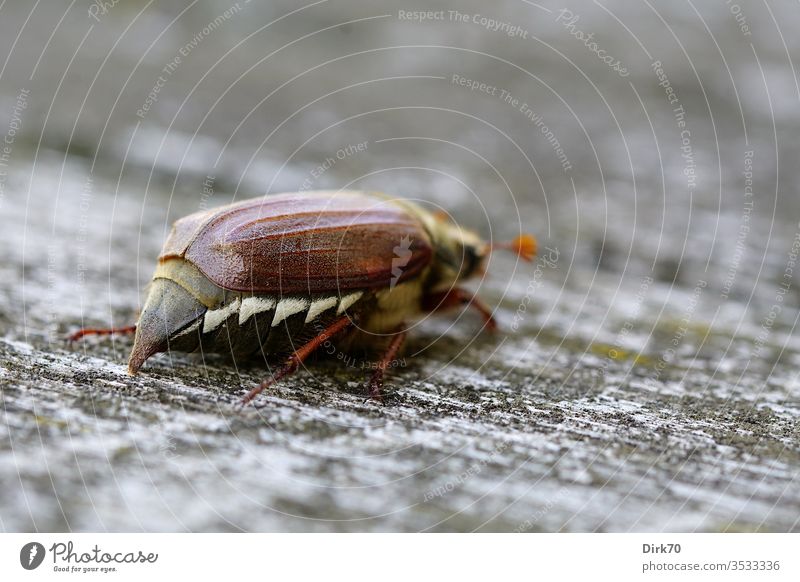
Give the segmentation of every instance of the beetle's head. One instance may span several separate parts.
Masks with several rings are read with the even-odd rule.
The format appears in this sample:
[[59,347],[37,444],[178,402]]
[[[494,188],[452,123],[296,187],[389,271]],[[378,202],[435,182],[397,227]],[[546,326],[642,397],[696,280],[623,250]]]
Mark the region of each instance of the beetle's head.
[[198,333],[187,333],[196,322],[202,318],[207,308],[175,281],[164,278],[155,278],[151,283],[147,299],[141,313],[137,326],[134,344],[129,360],[129,374],[135,374],[149,357],[157,353],[177,349],[181,351],[192,351],[199,343]]
[[437,247],[436,254],[440,270],[440,281],[448,285],[484,272],[486,260],[492,251],[498,249],[510,250],[526,261],[532,261],[537,251],[537,241],[532,235],[522,235],[509,242],[498,242],[492,243],[484,241],[478,234],[449,221],[444,217],[437,216],[436,228],[437,232]]

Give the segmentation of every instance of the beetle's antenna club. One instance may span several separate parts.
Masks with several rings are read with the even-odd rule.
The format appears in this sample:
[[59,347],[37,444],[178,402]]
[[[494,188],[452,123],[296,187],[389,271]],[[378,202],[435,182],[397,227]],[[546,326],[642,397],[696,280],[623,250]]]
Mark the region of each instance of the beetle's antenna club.
[[538,245],[536,238],[534,236],[525,234],[517,237],[511,241],[507,242],[491,243],[490,250],[502,249],[512,251],[525,261],[532,262],[537,253]]

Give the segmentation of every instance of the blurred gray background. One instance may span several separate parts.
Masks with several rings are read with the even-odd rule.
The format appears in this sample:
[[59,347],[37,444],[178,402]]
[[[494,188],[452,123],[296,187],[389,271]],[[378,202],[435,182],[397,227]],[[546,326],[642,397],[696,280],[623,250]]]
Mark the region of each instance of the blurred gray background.
[[[800,214],[798,161],[800,10],[795,2],[571,2],[561,5],[527,2],[247,2],[28,2],[9,0],[0,4],[0,320],[0,529],[15,530],[472,531],[797,531],[800,517],[800,405],[797,268]],[[494,308],[502,329],[496,336],[476,335],[479,319],[460,313],[424,321],[406,351],[407,365],[393,373],[386,407],[363,402],[364,371],[323,359],[270,391],[261,410],[235,410],[241,394],[268,373],[262,363],[239,369],[224,360],[179,354],[155,358],[135,380],[124,374],[130,342],[122,337],[68,347],[62,337],[78,327],[132,323],[171,221],[196,210],[268,193],[323,188],[377,189],[444,207],[461,222],[498,241],[532,231],[545,251],[533,266],[497,254],[486,278],[472,285]]]

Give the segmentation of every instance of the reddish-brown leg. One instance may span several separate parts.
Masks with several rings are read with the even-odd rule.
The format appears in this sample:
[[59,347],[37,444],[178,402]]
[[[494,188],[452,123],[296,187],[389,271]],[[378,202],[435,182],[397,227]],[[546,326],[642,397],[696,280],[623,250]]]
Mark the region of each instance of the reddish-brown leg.
[[135,325],[130,326],[115,328],[83,328],[68,336],[68,341],[71,343],[76,341],[88,335],[126,335],[135,333],[136,329]]
[[354,323],[348,315],[344,315],[330,325],[317,336],[296,350],[287,360],[271,377],[249,392],[242,401],[242,405],[248,404],[265,389],[279,380],[295,372],[305,360],[325,342]]
[[446,291],[432,293],[426,296],[423,300],[423,309],[427,311],[436,311],[443,310],[465,305],[468,305],[479,312],[485,321],[486,326],[489,331],[495,331],[498,327],[496,322],[489,307],[476,296],[465,290],[460,288],[453,288]]
[[408,333],[404,330],[396,333],[392,338],[387,348],[369,382],[368,386],[370,399],[382,401],[382,396],[381,392],[386,369],[394,360],[402,345]]

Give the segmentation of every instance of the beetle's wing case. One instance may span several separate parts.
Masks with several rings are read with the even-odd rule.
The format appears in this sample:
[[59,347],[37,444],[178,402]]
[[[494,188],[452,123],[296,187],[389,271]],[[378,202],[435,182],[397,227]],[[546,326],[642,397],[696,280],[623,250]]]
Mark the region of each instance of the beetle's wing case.
[[267,196],[192,215],[176,222],[159,259],[181,257],[193,264],[211,281],[223,289],[276,296],[323,294],[345,294],[349,291],[388,287],[416,276],[429,264],[433,256],[431,239],[420,218],[404,203],[398,203],[379,195],[350,191],[322,191]]

